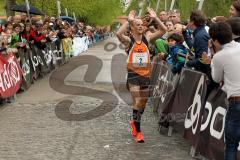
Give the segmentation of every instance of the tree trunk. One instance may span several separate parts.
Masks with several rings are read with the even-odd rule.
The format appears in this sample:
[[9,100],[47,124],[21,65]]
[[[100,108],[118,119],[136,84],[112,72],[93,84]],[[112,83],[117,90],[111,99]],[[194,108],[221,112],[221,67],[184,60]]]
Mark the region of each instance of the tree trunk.
[[7,17],[10,16],[14,16],[15,14],[15,12],[10,10],[11,7],[16,4],[16,0],[5,0],[6,2],[6,11]]

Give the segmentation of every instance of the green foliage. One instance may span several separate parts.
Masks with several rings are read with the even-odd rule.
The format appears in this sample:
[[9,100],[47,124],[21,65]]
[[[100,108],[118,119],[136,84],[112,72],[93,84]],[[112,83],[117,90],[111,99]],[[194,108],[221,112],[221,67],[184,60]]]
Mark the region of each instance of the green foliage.
[[[111,24],[113,20],[118,16],[123,14],[121,5],[119,0],[60,0],[62,8],[62,15],[65,15],[65,8],[67,8],[70,16],[72,16],[72,13],[75,12],[77,18],[83,21],[91,24],[102,25]],[[205,0],[203,10],[208,17],[213,17],[219,15],[229,16],[228,15],[229,10],[232,0]],[[37,7],[41,10],[48,15],[52,16],[56,16],[57,12],[56,5],[56,0],[29,0],[32,5]],[[180,10],[183,21],[187,20],[191,11],[197,8],[197,4],[196,0],[176,0],[175,8]],[[125,14],[127,15],[131,10],[139,10],[138,4],[140,0],[133,0]],[[4,0],[0,0],[0,14],[3,15],[5,14],[4,8],[5,4]],[[157,0],[151,0],[151,8],[156,9]],[[165,7],[165,0],[161,0],[160,5],[160,10],[163,10]],[[144,6],[143,13],[145,12],[148,5],[149,0],[145,0]],[[167,9],[170,9],[171,0],[167,0]],[[19,3],[24,3],[25,0],[15,0]]]
[[5,6],[5,1],[4,0],[0,0],[0,16],[6,15],[5,8],[6,4]]
[[[60,15],[65,15],[65,8],[67,8],[69,16],[73,16],[73,12],[75,12],[76,17],[81,20],[87,23],[91,24],[100,25],[104,25],[111,24],[116,17],[123,14],[122,11],[123,9],[121,5],[120,0],[60,0],[61,2],[61,10],[62,14]],[[29,0],[31,5],[35,6],[42,10],[42,11],[48,15],[52,16],[56,16],[57,14],[56,0]],[[22,3],[25,1],[23,0],[17,0],[18,3]]]
[[[229,13],[229,9],[232,2],[232,0],[205,0],[203,7],[203,10],[208,17],[213,17],[218,15],[222,15],[228,17]],[[196,0],[176,0],[176,2],[174,8],[175,9],[179,9],[181,13],[182,18],[184,21],[188,19],[189,15],[192,10],[197,9],[198,3]],[[138,3],[138,2],[142,0],[133,0],[130,6],[126,12],[126,16],[131,10],[139,10]],[[156,9],[156,5],[158,0],[150,0],[151,2],[151,7],[154,9]],[[161,0],[160,3],[160,10],[164,10],[165,8],[165,0]],[[148,0],[143,0],[145,1],[143,13],[146,11],[146,7],[148,7]],[[171,3],[172,0],[167,0],[167,10],[169,10]]]
[[138,8],[138,1],[140,0],[132,0],[132,1],[126,12],[128,15],[131,10],[136,10],[137,12]]

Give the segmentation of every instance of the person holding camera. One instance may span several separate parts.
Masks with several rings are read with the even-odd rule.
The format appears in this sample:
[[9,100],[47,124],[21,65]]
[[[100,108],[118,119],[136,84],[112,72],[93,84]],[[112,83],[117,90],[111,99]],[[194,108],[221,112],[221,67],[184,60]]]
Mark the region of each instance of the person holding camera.
[[[195,54],[193,59],[189,60],[186,64],[188,68],[193,68],[196,70],[206,74],[208,78],[206,98],[207,99],[209,95],[214,88],[218,86],[218,84],[213,81],[211,74],[211,69],[210,64],[206,63],[205,62],[206,57],[210,56],[211,58],[212,56],[213,55],[208,55],[209,47],[209,41],[210,37],[205,27],[206,27],[206,18],[202,11],[192,11],[191,15],[190,16],[190,21],[187,26],[183,33],[186,42],[189,48],[194,51]],[[193,31],[192,35],[191,36],[191,31],[189,31],[189,29]],[[192,37],[193,34],[193,39]]]

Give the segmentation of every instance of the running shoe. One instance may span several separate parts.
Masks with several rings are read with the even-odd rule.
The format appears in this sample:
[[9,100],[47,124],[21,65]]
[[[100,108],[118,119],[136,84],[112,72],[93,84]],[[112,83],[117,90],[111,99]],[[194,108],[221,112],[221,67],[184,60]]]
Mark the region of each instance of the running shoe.
[[140,143],[144,143],[144,138],[142,134],[142,132],[138,132],[135,138],[136,142]]
[[132,135],[135,137],[137,135],[137,131],[134,123],[134,121],[133,119],[130,123],[131,125]]

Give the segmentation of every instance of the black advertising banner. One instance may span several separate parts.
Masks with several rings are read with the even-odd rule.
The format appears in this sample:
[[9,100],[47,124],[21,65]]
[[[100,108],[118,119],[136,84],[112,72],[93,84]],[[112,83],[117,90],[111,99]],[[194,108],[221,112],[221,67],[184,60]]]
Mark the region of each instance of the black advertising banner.
[[41,65],[43,65],[41,58],[37,56],[39,55],[36,53],[38,52],[37,47],[36,48],[33,44],[31,47],[30,56],[32,66],[33,74],[34,72],[33,77],[36,79],[39,77],[41,69]]
[[25,49],[18,49],[18,53],[20,60],[20,65],[22,70],[23,78],[22,84],[21,87],[22,90],[25,90],[30,87],[31,83],[31,76],[32,74],[30,66],[30,57],[29,50]]
[[[172,98],[173,102],[168,105],[165,110],[168,110],[168,114],[171,114],[172,118],[172,121],[182,125],[183,124],[185,129],[184,136],[186,139],[190,140],[197,152],[209,159],[214,160],[224,160],[224,135],[225,117],[227,110],[227,105],[226,94],[219,88],[212,91],[208,98],[206,103],[206,98],[207,80],[205,75],[199,72],[194,71],[189,69],[183,69],[176,89],[176,92]],[[239,147],[238,160],[240,160],[240,145]]]
[[33,75],[36,80],[40,75],[42,72],[43,68],[47,68],[47,65],[45,60],[44,57],[42,50],[41,50],[34,45],[32,45],[31,48],[30,59],[31,57],[31,62],[33,69],[34,75]]
[[189,140],[191,141],[192,145],[196,147],[198,143],[199,140],[200,126],[202,115],[205,98],[207,86],[206,81],[206,76],[202,73],[187,69],[184,68],[181,73],[180,79],[177,87],[171,112],[174,117],[173,116],[173,121],[180,124],[184,124],[185,130],[184,137]]
[[30,87],[32,82],[38,79],[40,75],[45,75],[43,74],[48,73],[52,70],[58,65],[59,66],[64,63],[63,53],[61,45],[58,45],[54,42],[50,43],[47,43],[45,48],[41,49],[37,48],[34,44],[30,44],[30,48],[19,48],[16,54],[16,58],[12,53],[7,55],[1,54],[0,58],[1,58],[0,72],[3,78],[1,85],[2,84],[1,98],[8,98],[14,95],[19,90],[20,86],[22,90],[26,90]]
[[[222,88],[219,88],[212,91],[206,103],[201,126],[200,139],[197,149],[201,154],[202,155],[210,159],[217,160],[224,160],[224,136],[225,118],[227,110],[227,103],[226,94],[220,89]],[[240,160],[240,147],[239,145],[238,160]]]
[[45,57],[46,60],[48,65],[49,65],[49,68],[55,68],[56,65],[58,65],[62,64],[64,59],[63,54],[63,52],[61,48],[63,47],[59,46],[62,44],[60,43],[61,44],[57,44],[54,42],[50,42],[52,43],[48,43],[47,46],[47,52],[48,52],[46,56]]
[[169,103],[172,96],[174,92],[175,81],[177,81],[173,75],[169,66],[166,65],[161,63],[158,63],[156,69],[154,73],[155,77],[155,82],[153,86],[152,84],[152,92],[153,108],[154,112],[158,112],[160,114],[165,110]]
[[153,90],[157,80],[157,78],[160,72],[159,73],[160,69],[159,68],[161,64],[162,63],[158,62],[158,60],[156,56],[153,60],[152,68],[151,72],[150,83],[150,97],[154,96],[153,95]]

